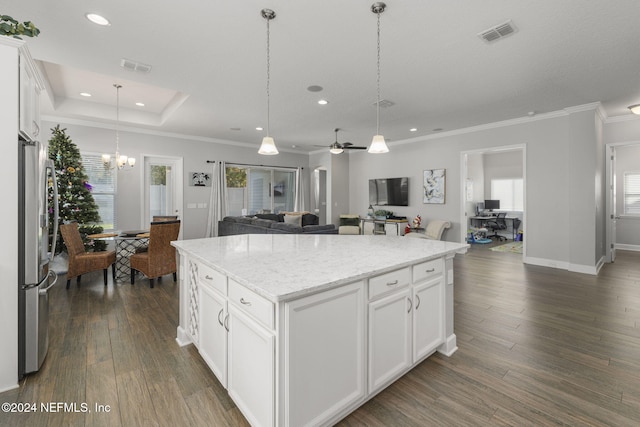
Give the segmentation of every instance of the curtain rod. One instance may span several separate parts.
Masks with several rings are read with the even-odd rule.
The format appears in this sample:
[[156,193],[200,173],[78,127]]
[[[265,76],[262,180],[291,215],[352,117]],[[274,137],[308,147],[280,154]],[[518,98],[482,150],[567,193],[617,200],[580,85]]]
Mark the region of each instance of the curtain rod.
[[[232,162],[225,162],[228,164],[240,166],[244,166],[265,167],[274,168],[289,169],[297,169],[297,167],[278,166],[266,165],[247,164]],[[215,163],[215,160],[206,160],[206,163]],[[302,167],[300,167],[300,169],[305,169]]]

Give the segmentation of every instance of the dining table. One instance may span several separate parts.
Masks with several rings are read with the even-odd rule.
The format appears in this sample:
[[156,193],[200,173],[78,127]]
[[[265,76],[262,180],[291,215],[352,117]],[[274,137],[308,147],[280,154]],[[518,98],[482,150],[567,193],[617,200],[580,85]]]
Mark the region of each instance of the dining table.
[[129,231],[119,231],[107,233],[103,233],[88,235],[88,238],[96,240],[113,240],[115,244],[116,257],[115,272],[116,281],[123,282],[130,280],[131,271],[130,266],[129,257],[141,249],[146,248],[149,242],[149,230],[131,230]]

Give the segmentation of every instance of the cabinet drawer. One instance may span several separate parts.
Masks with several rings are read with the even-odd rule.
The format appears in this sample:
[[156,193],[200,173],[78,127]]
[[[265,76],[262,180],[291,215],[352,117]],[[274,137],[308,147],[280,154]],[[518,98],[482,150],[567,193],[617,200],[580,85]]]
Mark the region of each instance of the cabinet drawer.
[[232,279],[229,279],[229,301],[245,312],[271,329],[274,329],[274,315],[275,309],[274,304],[263,297],[248,289]]
[[201,263],[197,263],[198,281],[202,284],[207,285],[211,287],[219,292],[223,295],[227,296],[227,279],[225,275]]
[[369,280],[369,299],[373,299],[377,297],[394,291],[394,290],[402,288],[409,285],[411,280],[409,267],[403,269],[397,270],[374,277]]
[[443,270],[443,266],[442,259],[437,259],[421,263],[413,266],[413,281],[414,283],[422,281],[442,274]]

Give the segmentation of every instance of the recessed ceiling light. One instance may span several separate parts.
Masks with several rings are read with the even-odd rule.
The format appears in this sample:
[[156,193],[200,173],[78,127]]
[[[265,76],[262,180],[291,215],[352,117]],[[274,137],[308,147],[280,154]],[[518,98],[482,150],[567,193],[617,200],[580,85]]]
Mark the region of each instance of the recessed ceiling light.
[[258,131],[262,131],[264,129],[261,127],[256,127],[257,132]]
[[111,25],[109,21],[109,20],[102,16],[94,13],[88,13],[85,15],[87,19],[96,24],[102,26],[107,26]]
[[230,129],[230,130],[235,131],[239,131],[242,129],[238,127],[233,127],[231,128]]
[[410,132],[416,132],[417,130],[417,128],[412,128],[411,127]]
[[312,85],[308,87],[307,90],[311,92],[318,92],[323,90],[323,87],[318,85]]
[[135,105],[140,107],[144,107],[145,105],[144,103],[140,102],[136,102]]
[[435,128],[434,127],[433,132],[439,132],[443,130],[442,128]]
[[318,101],[318,104],[323,105],[327,105],[328,103],[328,101],[323,99],[322,99]]
[[93,96],[89,93],[85,92],[81,92],[80,95],[84,97],[90,97]]

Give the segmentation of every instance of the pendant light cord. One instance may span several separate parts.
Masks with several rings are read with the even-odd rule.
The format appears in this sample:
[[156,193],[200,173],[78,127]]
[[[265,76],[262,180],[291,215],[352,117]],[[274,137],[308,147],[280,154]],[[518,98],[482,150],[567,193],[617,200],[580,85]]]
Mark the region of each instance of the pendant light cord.
[[267,137],[271,136],[270,135],[270,21],[271,17],[266,19],[267,23],[267,61],[266,65],[267,75],[266,93],[267,95]]
[[113,84],[115,85],[117,94],[116,99],[117,97],[116,106],[116,162],[118,161],[119,153],[119,91],[122,86],[118,84]]
[[377,17],[377,92],[376,115],[376,123],[377,121],[376,135],[380,135],[379,128],[379,120],[380,98],[380,14],[380,10],[376,13]]

